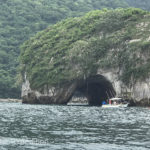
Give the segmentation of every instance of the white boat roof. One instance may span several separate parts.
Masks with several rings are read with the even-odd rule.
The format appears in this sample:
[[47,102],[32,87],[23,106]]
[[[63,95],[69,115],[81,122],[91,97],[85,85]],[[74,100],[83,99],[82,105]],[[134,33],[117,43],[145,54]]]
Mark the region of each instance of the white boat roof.
[[114,100],[121,100],[123,98],[113,98],[109,99],[113,101]]

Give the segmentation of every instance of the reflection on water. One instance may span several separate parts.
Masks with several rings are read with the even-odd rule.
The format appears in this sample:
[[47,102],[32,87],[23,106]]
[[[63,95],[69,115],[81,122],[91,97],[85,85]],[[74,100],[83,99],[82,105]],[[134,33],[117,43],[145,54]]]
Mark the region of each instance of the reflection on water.
[[20,103],[0,103],[0,150],[25,150],[23,149],[31,150],[35,149],[36,150],[78,150],[130,150],[146,150],[150,149],[150,109],[146,108],[128,108],[116,109],[96,107],[80,106],[65,106],[33,105],[23,105]]

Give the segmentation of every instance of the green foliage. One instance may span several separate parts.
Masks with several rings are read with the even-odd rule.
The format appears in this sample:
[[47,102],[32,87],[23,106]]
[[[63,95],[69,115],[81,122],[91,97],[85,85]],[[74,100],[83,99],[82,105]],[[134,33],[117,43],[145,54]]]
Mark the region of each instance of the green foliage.
[[132,7],[139,8],[150,11],[150,1],[148,0],[125,0],[128,4],[128,5]]
[[[111,9],[112,8],[114,9],[119,7],[124,8],[131,6],[137,7],[149,10],[150,4],[149,0],[131,0],[133,1],[125,0],[108,0],[110,1],[104,0],[12,0],[1,0],[0,3],[0,70],[7,72],[7,76],[9,79],[9,85],[15,85],[16,81],[16,76],[18,64],[19,64],[18,59],[20,52],[19,46],[25,41],[36,34],[38,32],[59,21],[70,17],[74,17],[81,16],[87,12],[97,9],[103,9],[106,11],[108,11],[103,8]],[[70,43],[77,40],[76,33],[80,38],[80,33],[83,37],[89,27],[92,31],[92,23],[90,28],[88,25],[82,32],[80,28],[76,28],[74,31],[70,32],[69,41],[65,41],[64,47],[61,49],[66,49]],[[112,27],[104,30],[110,31],[113,30],[117,25],[119,29],[119,22],[114,22],[115,18],[111,20]],[[2,93],[1,92],[0,97],[8,96],[9,97],[14,97],[14,91],[12,88],[12,92]],[[57,31],[50,34],[55,37],[51,43],[51,47],[53,47],[55,40],[60,37],[58,36]],[[7,87],[4,91],[11,91],[11,86],[7,86],[8,83],[6,81],[6,85],[2,88]],[[44,43],[34,43],[33,47],[37,47]],[[62,38],[66,31],[61,30]],[[29,49],[26,55],[31,54]],[[72,27],[72,23],[70,19],[70,27]],[[20,87],[18,87],[17,94],[20,90]],[[53,55],[58,53],[57,52],[53,52]],[[44,49],[48,46],[45,44]],[[105,21],[105,26],[107,23]],[[1,80],[3,78],[0,76]],[[133,20],[137,18],[133,18]],[[49,35],[45,35],[45,37]],[[2,87],[1,83],[0,87]],[[73,25],[76,26],[76,24]],[[81,26],[82,29],[82,23]],[[53,26],[52,29],[53,31]],[[98,26],[97,29],[98,31]]]
[[[4,69],[0,69],[0,95],[3,95],[3,98],[7,98],[10,94],[12,97],[18,97],[19,93],[16,85],[12,84],[15,82],[10,75],[10,73],[7,73],[9,72],[2,70]],[[10,89],[12,90],[9,90]]]
[[[145,55],[140,52],[144,50],[145,54],[149,53],[149,42],[145,42],[149,35],[150,30],[148,26],[149,22],[149,13],[140,9],[135,9],[131,8],[129,9],[101,10],[93,11],[88,13],[82,17],[71,18],[60,22],[39,33],[34,37],[29,40],[22,45],[22,49],[20,58],[21,60],[21,64],[25,67],[22,67],[22,73],[27,72],[27,76],[30,81],[32,89],[36,89],[38,88],[40,89],[46,85],[57,85],[72,81],[72,80],[83,79],[96,73],[98,68],[108,69],[111,68],[119,68],[122,70],[122,74],[120,77],[124,83],[129,84],[132,78],[135,80],[143,80],[143,78],[147,77],[150,71],[150,69],[146,69],[150,66],[149,65],[146,59],[144,63],[142,63],[142,58],[149,59],[143,56],[139,58],[138,54]],[[143,37],[139,36],[144,32],[148,33]],[[146,23],[145,28],[141,27],[141,24]]]

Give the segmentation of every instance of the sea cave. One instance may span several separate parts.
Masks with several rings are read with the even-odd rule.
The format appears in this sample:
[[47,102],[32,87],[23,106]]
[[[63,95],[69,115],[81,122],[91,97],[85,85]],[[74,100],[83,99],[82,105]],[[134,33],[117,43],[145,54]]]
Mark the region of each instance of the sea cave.
[[104,76],[100,75],[95,75],[97,76],[92,76],[88,78],[85,80],[80,81],[77,86],[75,90],[74,91],[72,96],[78,96],[78,97],[82,96],[86,97],[87,100],[89,105],[97,105],[101,106],[102,105],[102,101],[105,100],[105,101],[112,97],[113,97],[117,94],[116,93],[110,81],[107,80]]

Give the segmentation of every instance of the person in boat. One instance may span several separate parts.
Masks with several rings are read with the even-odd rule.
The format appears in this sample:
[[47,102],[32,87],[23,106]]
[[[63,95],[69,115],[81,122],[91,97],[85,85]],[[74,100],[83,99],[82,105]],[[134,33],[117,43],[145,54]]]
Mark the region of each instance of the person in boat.
[[110,106],[112,102],[111,101],[110,99],[109,102]]
[[115,105],[117,105],[117,102],[115,101],[112,103]]
[[102,105],[105,105],[106,103],[106,101],[102,101]]

